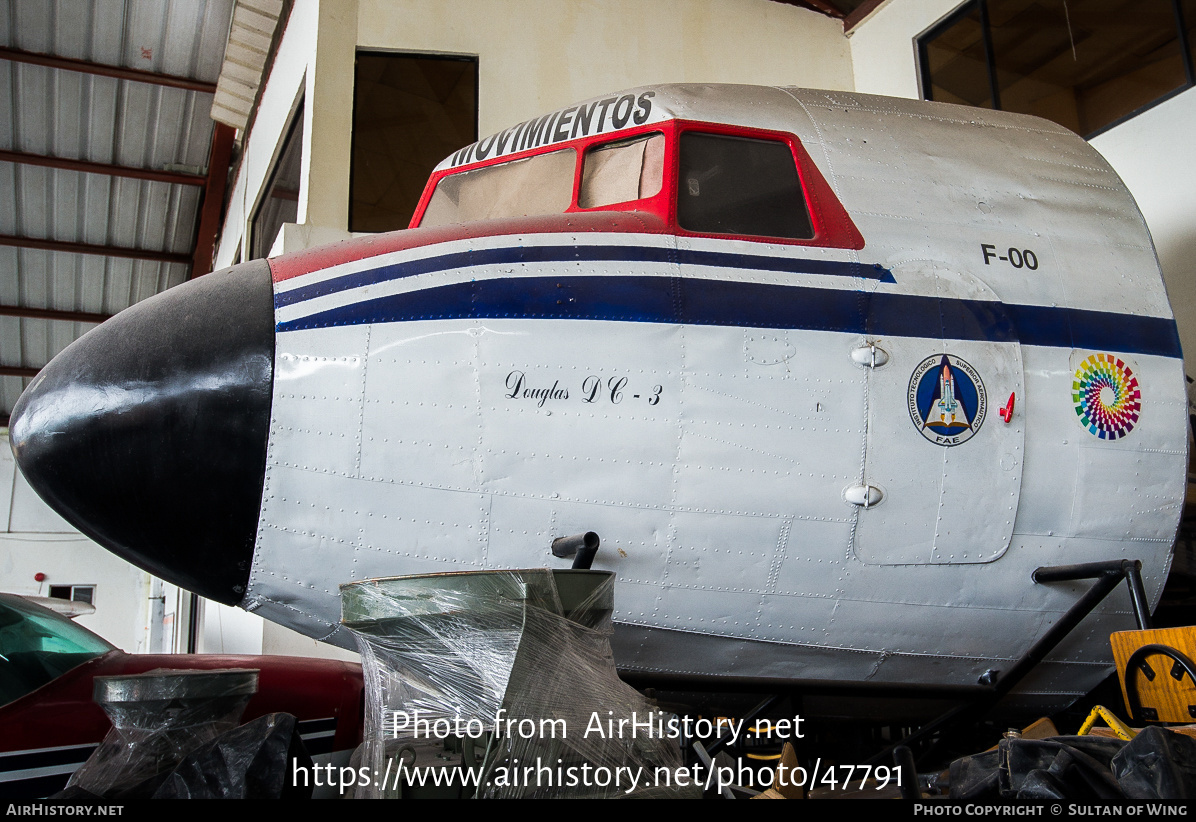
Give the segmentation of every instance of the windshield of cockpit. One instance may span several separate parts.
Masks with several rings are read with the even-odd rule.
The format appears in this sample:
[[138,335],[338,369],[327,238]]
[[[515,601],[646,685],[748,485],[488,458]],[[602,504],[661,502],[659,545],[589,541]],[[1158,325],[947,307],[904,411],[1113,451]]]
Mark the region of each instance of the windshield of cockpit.
[[535,216],[564,213],[574,206],[584,209],[604,207],[651,197],[660,192],[663,178],[664,136],[658,132],[589,147],[585,153],[576,205],[574,199],[577,152],[572,147],[447,175],[438,182],[420,223],[425,227],[505,217]]

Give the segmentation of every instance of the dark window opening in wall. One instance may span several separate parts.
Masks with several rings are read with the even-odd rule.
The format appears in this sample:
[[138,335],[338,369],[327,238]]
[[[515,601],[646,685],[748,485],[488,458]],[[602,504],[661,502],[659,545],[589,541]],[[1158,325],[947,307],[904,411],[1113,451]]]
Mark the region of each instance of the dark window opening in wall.
[[407,227],[431,171],[447,155],[477,140],[477,59],[469,58],[377,53],[358,53],[356,61],[349,230],[375,233]]
[[926,38],[920,43],[920,56],[924,81],[930,83],[925,92],[926,99],[989,108],[993,107],[989,74],[988,52],[978,3],[965,7],[947,23],[940,34]]
[[94,605],[95,595],[95,585],[52,585],[49,589],[49,595],[51,598],[82,602]]
[[290,123],[282,148],[268,182],[265,193],[252,220],[250,241],[250,259],[262,258],[268,255],[283,224],[297,222],[302,150],[302,128],[304,109],[301,103]]
[[960,103],[1036,115],[1054,121],[1088,138],[1193,85],[1192,22],[1196,12],[1196,0],[972,0],[925,34],[918,41],[923,97],[932,100]]
[[1187,66],[1190,72],[1188,79],[1190,84],[1196,84],[1196,0],[1180,0],[1181,24],[1183,35],[1183,41],[1187,54]]

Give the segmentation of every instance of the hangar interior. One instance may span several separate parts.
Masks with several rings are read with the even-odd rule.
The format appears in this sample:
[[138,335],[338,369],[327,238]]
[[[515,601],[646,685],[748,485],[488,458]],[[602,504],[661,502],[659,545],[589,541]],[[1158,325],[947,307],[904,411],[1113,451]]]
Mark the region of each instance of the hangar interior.
[[[230,265],[406,225],[429,170],[445,156],[484,135],[583,99],[635,86],[665,83],[732,83],[793,86],[945,101],[1038,114],[1079,132],[1110,162],[1137,200],[1152,233],[1183,344],[1196,348],[1196,193],[1190,136],[1196,129],[1196,1],[1022,0],[668,0],[589,3],[540,0],[116,0],[78,5],[68,0],[5,0],[0,6],[0,88],[7,125],[0,150],[0,186],[9,205],[0,220],[0,426],[23,390],[55,354],[106,317],[181,282]],[[231,607],[202,601],[123,562],[81,535],[41,502],[18,471],[6,442],[0,450],[0,591],[84,599],[97,609],[78,621],[126,650],[353,656]],[[1174,568],[1186,570],[1190,547],[1181,541]]]

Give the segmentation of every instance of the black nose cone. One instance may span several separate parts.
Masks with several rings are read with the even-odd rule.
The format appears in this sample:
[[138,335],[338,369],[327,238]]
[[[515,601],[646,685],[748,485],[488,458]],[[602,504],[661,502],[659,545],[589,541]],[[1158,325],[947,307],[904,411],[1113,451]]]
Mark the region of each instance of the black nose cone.
[[243,598],[253,551],[263,483],[271,403],[274,350],[273,294],[268,263],[256,261],[199,278],[137,304],[84,335],[52,360],[22,394],[10,418],[10,441],[20,469],[40,496],[74,526],[103,546],[156,575],[215,600],[233,605]]

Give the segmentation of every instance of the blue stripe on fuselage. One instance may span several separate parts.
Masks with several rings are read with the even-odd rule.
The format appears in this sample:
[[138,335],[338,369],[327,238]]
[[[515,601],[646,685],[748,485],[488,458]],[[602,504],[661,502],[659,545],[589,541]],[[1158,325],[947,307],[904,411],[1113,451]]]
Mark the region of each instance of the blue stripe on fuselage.
[[891,283],[896,282],[890,270],[878,265],[846,261],[806,259],[641,246],[568,246],[546,245],[472,250],[406,261],[337,277],[321,282],[276,293],[275,307],[283,307],[330,294],[387,281],[440,271],[488,265],[540,263],[618,262],[676,264],[801,274],[856,277]]
[[870,335],[989,341],[1182,357],[1174,320],[1060,307],[1029,306],[985,301],[691,278],[627,276],[566,276],[562,277],[513,277],[451,284],[367,300],[277,324],[279,332],[359,324],[448,319],[561,319],[751,327],[845,332]]

